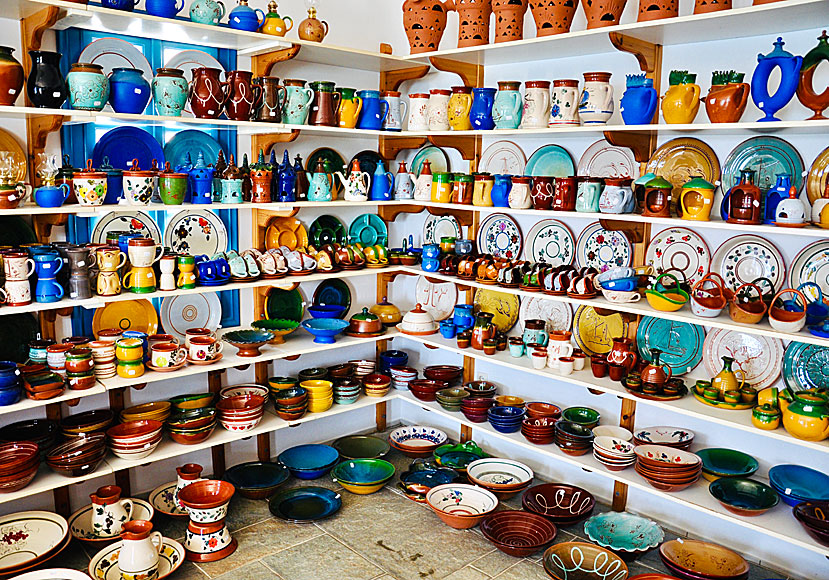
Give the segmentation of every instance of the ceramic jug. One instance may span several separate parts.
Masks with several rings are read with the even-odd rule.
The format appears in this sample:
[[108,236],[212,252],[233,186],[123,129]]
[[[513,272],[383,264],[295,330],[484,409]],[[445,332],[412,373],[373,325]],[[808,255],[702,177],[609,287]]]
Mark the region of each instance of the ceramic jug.
[[[454,173],[451,180],[452,184],[451,203],[467,205],[472,204],[473,200],[474,183],[474,179],[472,175]],[[457,242],[455,248],[455,253],[460,254]]]
[[152,580],[158,577],[159,555],[164,547],[162,533],[153,530],[152,522],[147,521],[135,520],[125,522],[121,534],[121,546],[118,556],[118,566],[123,580]]
[[224,107],[226,116],[232,120],[247,121],[251,119],[255,104],[259,103],[262,95],[261,87],[252,83],[253,77],[252,72],[236,70],[226,73]]
[[30,184],[19,183],[15,184],[0,184],[0,209],[14,209],[28,197],[31,193],[31,188]]
[[386,119],[389,113],[389,103],[380,99],[380,92],[375,90],[362,90],[357,93],[362,100],[362,106],[356,128],[370,130],[381,130]]
[[29,53],[32,65],[26,82],[27,94],[33,106],[44,108],[61,108],[67,97],[67,88],[60,70],[60,63],[61,53],[56,52],[31,50]]
[[732,366],[734,359],[730,357],[722,356],[723,367],[716,376],[711,379],[711,386],[719,392],[719,398],[722,399],[725,391],[738,391],[745,385],[745,374],[742,370],[738,371],[742,377],[738,380],[736,372],[732,370]]
[[[577,192],[577,181],[576,177],[555,177],[555,191],[552,202],[552,209],[556,211],[575,211]],[[597,185],[601,186],[600,181]]]
[[341,95],[337,113],[338,126],[344,128],[355,128],[363,105],[362,99],[356,95],[356,90],[351,88],[338,88]]
[[283,115],[283,122],[287,124],[302,125],[307,123],[310,110],[310,104],[314,97],[314,91],[305,87],[305,81],[297,79],[285,79],[284,83],[287,93],[287,98]]
[[492,189],[494,185],[494,178],[488,174],[474,174],[473,177],[474,180],[472,204],[480,207],[492,207],[493,203],[491,195]]
[[477,350],[482,350],[484,341],[495,337],[496,329],[493,321],[494,315],[487,312],[478,312],[472,329],[471,346]]
[[705,109],[710,122],[717,123],[738,122],[744,113],[750,93],[750,85],[743,82],[744,74],[733,71],[717,71],[712,74],[711,87],[708,94],[705,98]]
[[301,22],[298,27],[298,35],[300,39],[315,42],[321,42],[327,36],[329,29],[327,21],[317,19],[317,8],[312,4],[306,13],[308,17]]
[[579,117],[578,110],[580,93],[578,89],[578,81],[573,79],[561,79],[553,81],[553,86],[551,94],[550,114],[548,122],[548,126],[569,125],[579,125]]
[[382,125],[382,129],[388,131],[402,131],[403,121],[407,114],[408,106],[405,102],[401,100],[401,93],[397,91],[383,91],[381,94],[381,99],[388,104],[388,113],[385,118]]
[[829,437],[829,401],[826,395],[822,393],[811,391],[794,392],[789,386],[780,393],[779,403],[782,414],[783,425],[787,432],[798,439],[809,441],[821,441]]
[[395,181],[394,200],[406,200],[414,198],[414,194],[415,178],[413,174],[407,170],[405,161],[401,161],[396,176]]
[[23,88],[25,76],[23,67],[19,61],[13,56],[14,48],[6,46],[0,46],[0,105],[4,105],[9,106],[14,104]]
[[648,124],[652,123],[659,99],[657,92],[653,85],[653,79],[648,78],[643,74],[626,76],[626,89],[620,102],[620,112],[625,124],[631,125]]
[[685,71],[673,70],[668,77],[670,85],[662,100],[661,107],[664,120],[669,124],[688,124],[693,123],[699,109],[701,88],[695,82],[696,75]]
[[335,172],[334,175],[338,177],[344,189],[344,199],[347,201],[366,201],[368,198],[368,193],[371,181],[371,177],[368,173],[361,171],[359,160],[353,160],[347,177],[341,172]]
[[448,114],[448,109],[450,97],[452,92],[445,89],[431,89],[427,109],[428,131],[446,131],[450,129]]
[[578,110],[580,121],[583,125],[594,124],[606,124],[613,114],[613,89],[610,83],[611,73],[603,72],[584,73],[584,84],[580,98]]
[[150,15],[166,18],[173,18],[184,8],[184,0],[146,0],[145,9]]
[[253,116],[253,120],[258,121],[278,123],[282,123],[282,112],[285,106],[287,98],[287,92],[285,87],[279,84],[279,77],[261,76],[253,80],[254,85],[260,87],[261,91],[261,96],[255,106]]
[[509,207],[509,196],[512,186],[511,175],[493,175],[494,183],[491,192],[491,198],[493,206],[498,207]]
[[268,5],[268,12],[265,16],[264,22],[261,28],[261,32],[266,34],[283,37],[293,28],[293,20],[288,16],[281,17],[278,13],[278,5],[276,1],[271,0]]
[[429,124],[428,111],[430,95],[426,93],[414,93],[409,95],[409,112],[407,124],[407,131],[422,132],[429,130]]
[[464,86],[453,86],[451,92],[451,96],[448,102],[448,122],[451,129],[456,131],[471,130],[472,126],[470,119],[470,113],[473,99],[472,94],[472,88]]
[[[584,182],[584,192],[590,200],[593,196],[588,192],[598,189],[600,192],[596,206],[601,213],[608,213],[615,214],[626,213],[632,205],[633,192],[631,188],[629,179],[621,178],[606,178],[604,189],[594,187],[595,183],[591,181]],[[579,211],[578,201],[577,203],[577,211]]]
[[260,8],[254,9],[250,8],[248,4],[248,0],[238,0],[238,5],[229,13],[228,22],[230,28],[252,32],[257,31],[264,22],[265,16],[264,12]]
[[570,342],[571,334],[569,331],[554,331],[549,333],[549,337],[547,347],[547,366],[551,368],[559,368],[559,358],[572,356],[574,348]]
[[548,126],[550,107],[550,81],[527,81],[525,84],[525,91],[521,125],[521,128],[529,129],[534,128],[544,128]]
[[532,204],[533,208],[537,210],[550,210],[552,206],[553,200],[555,193],[555,178],[548,176],[537,176],[532,179],[533,183],[531,192]]
[[672,370],[670,366],[666,364],[660,363],[660,357],[662,353],[661,349],[650,348],[651,360],[644,368],[641,373],[641,379],[642,383],[653,386],[660,390],[672,376]]
[[[774,49],[766,55],[759,54],[757,58],[758,64],[753,73],[751,81],[751,96],[755,104],[765,115],[757,121],[780,121],[774,115],[790,101],[796,92],[799,80],[803,57],[793,55],[783,49],[784,43],[781,36],[773,43]],[[777,89],[772,96],[768,91],[768,85],[771,74],[778,67],[780,78]]]
[[152,83],[152,92],[157,114],[163,116],[180,116],[187,101],[188,91],[188,84],[181,69],[170,68],[158,68]]
[[220,1],[216,0],[194,0],[191,5],[189,14],[191,21],[198,23],[212,25],[217,25],[225,15],[226,11],[224,4]]
[[72,64],[70,71],[67,75],[68,97],[71,108],[99,112],[106,106],[109,96],[109,79],[104,75],[102,66],[94,64],[82,63]]
[[469,120],[474,130],[491,130],[495,128],[493,117],[493,108],[496,91],[496,88],[472,88],[472,104],[469,113]]
[[339,104],[340,94],[334,92],[334,83],[327,81],[315,81],[308,84],[313,92],[313,100],[311,104],[308,123],[312,125],[325,126],[337,126],[336,111]]
[[494,124],[496,129],[516,129],[520,126],[522,118],[523,106],[522,98],[519,90],[521,83],[518,81],[498,81],[498,91],[495,97],[492,111]]
[[740,173],[740,181],[725,193],[721,205],[721,216],[730,223],[749,224],[760,224],[762,220],[762,208],[763,196],[762,192],[754,183],[755,170],[743,169]]
[[775,186],[768,190],[765,197],[765,210],[764,223],[773,224],[776,222],[776,212],[778,204],[783,200],[788,198],[792,182],[792,176],[786,173],[776,174],[776,182]]
[[190,84],[190,101],[191,109],[195,117],[214,119],[220,117],[226,97],[223,87],[227,84],[220,81],[221,70],[207,67],[201,67],[192,70],[192,80]]
[[331,201],[334,182],[332,174],[326,172],[323,160],[319,158],[315,173],[308,173],[309,181],[308,201]]
[[392,189],[394,185],[394,177],[392,173],[386,171],[383,161],[381,159],[377,164],[374,174],[371,179],[369,199],[373,201],[388,201],[392,199]]
[[684,184],[680,193],[679,202],[681,213],[680,217],[683,219],[697,221],[708,221],[710,214],[712,208],[716,189],[716,185],[710,183],[701,177],[696,176]]
[[108,485],[100,488],[90,496],[94,508],[91,512],[92,529],[97,536],[115,536],[120,534],[124,523],[131,519],[133,508],[133,501],[129,499],[121,499],[121,489],[114,485]]
[[420,201],[431,201],[432,177],[431,164],[428,159],[423,162],[420,174],[415,180],[414,193],[414,199]]
[[632,339],[626,337],[612,338],[613,345],[607,356],[607,363],[626,366],[628,370],[633,369],[639,360],[634,348]]
[[549,338],[546,328],[546,321],[542,319],[528,319],[524,321],[524,330],[522,334],[522,338],[525,345],[533,343],[539,344],[542,346],[547,346]]
[[532,207],[531,184],[531,178],[527,176],[513,176],[511,180],[511,187],[508,198],[509,207],[513,209],[528,209]]
[[829,62],[829,38],[825,29],[818,39],[818,45],[814,47],[804,56],[800,72],[799,82],[796,92],[799,101],[807,108],[813,111],[813,115],[806,120],[818,120],[825,119],[823,112],[829,105],[829,91],[824,90],[821,94],[816,92],[813,85],[813,77],[821,62]]

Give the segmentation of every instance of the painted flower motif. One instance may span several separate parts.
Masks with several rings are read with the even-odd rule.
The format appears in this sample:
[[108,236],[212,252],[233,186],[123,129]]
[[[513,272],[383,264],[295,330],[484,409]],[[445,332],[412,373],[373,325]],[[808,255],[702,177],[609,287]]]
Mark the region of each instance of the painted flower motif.
[[551,111],[551,116],[556,117],[560,116],[561,112],[559,104],[558,105],[557,103],[552,106]]

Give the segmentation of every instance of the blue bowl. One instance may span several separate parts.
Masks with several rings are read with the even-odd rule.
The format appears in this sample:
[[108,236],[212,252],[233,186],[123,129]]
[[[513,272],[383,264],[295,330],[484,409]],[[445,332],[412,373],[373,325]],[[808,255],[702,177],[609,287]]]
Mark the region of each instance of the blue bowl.
[[22,390],[19,386],[14,388],[9,388],[0,390],[0,406],[6,406],[11,405],[17,402],[20,398],[21,392]]
[[491,426],[497,431],[501,433],[514,433],[519,431],[521,427],[521,423],[520,422],[513,425],[505,425],[492,423],[490,422]]
[[334,337],[349,326],[349,322],[336,318],[315,318],[313,319],[308,319],[302,322],[302,326],[315,337],[313,342],[323,344],[333,344],[335,341]]
[[778,493],[783,501],[788,505],[793,506],[804,501],[829,501],[829,475],[807,467],[791,464],[783,464],[772,467],[769,472],[769,479],[772,486]]
[[494,407],[490,407],[487,412],[488,418],[495,421],[504,420],[508,422],[513,421],[517,421],[519,422],[523,420],[526,410],[520,407],[498,406]]
[[307,444],[290,448],[282,452],[278,457],[278,461],[286,465],[293,475],[301,479],[314,479],[325,474],[335,465],[339,458],[339,454],[333,446],[318,444]]
[[331,304],[333,305],[314,305],[307,308],[308,311],[314,319],[319,319],[338,318],[344,314],[346,310],[345,306]]
[[378,484],[391,478],[395,474],[395,469],[393,465],[387,461],[380,459],[351,459],[337,464],[332,471],[332,476],[338,480],[347,483],[362,485]]
[[604,289],[626,292],[635,290],[638,285],[638,277],[630,277],[628,278],[621,278],[599,282]]

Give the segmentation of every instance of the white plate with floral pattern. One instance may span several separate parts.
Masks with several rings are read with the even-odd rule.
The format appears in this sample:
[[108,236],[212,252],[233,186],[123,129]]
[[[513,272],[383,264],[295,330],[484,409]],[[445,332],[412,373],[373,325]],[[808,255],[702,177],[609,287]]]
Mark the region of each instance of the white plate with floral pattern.
[[745,381],[758,390],[771,386],[776,382],[782,370],[784,349],[781,339],[721,329],[713,329],[708,332],[703,344],[703,359],[708,377],[716,376],[723,368],[722,356],[732,357],[735,362],[732,368],[735,371],[739,370],[745,373]]
[[462,232],[460,224],[454,216],[449,215],[441,216],[429,214],[423,226],[423,244],[439,244],[442,237],[453,237],[457,239],[462,239]]
[[710,269],[722,276],[728,288],[735,290],[743,284],[751,282],[761,277],[767,278],[774,283],[775,291],[780,291],[785,280],[785,265],[783,257],[779,250],[771,242],[755,235],[745,234],[732,237],[724,242],[715,252],[712,259]]
[[493,142],[483,153],[479,165],[479,171],[494,174],[519,175],[524,175],[527,161],[525,154],[521,148],[516,144],[509,141],[504,140]]
[[187,511],[178,505],[175,498],[177,485],[177,481],[173,481],[161,485],[153,490],[148,497],[150,503],[157,512],[170,516],[184,518],[188,517]]
[[423,276],[419,276],[417,280],[415,294],[415,302],[420,304],[422,308],[432,315],[432,318],[436,321],[444,320],[452,316],[458,296],[457,285],[452,282],[432,282]]
[[488,216],[480,225],[477,236],[477,248],[480,253],[511,259],[516,259],[520,257],[523,244],[522,234],[516,221],[506,214],[495,213]]
[[0,517],[0,527],[3,539],[2,565],[0,565],[0,573],[9,574],[11,570],[18,570],[37,563],[45,562],[44,557],[67,541],[69,530],[68,522],[58,514],[44,511],[25,511],[10,514]]
[[90,238],[92,243],[99,244],[106,243],[107,234],[111,231],[120,231],[140,234],[145,237],[151,237],[157,244],[161,244],[162,239],[160,229],[154,220],[145,212],[138,210],[128,210],[126,211],[114,211],[103,216],[96,223]]
[[228,232],[226,226],[216,214],[208,210],[191,210],[180,211],[167,223],[164,234],[164,245],[177,253],[195,256],[204,254],[210,257],[219,252],[226,252],[228,245]]
[[598,221],[587,226],[579,236],[576,247],[576,264],[580,267],[594,267],[600,272],[616,267],[627,267],[631,264],[633,252],[632,245],[624,233],[619,231],[605,230]]
[[[71,515],[68,521],[71,535],[77,539],[87,541],[102,541],[118,539],[120,534],[104,528],[94,528],[92,524],[92,513],[95,506],[91,504],[80,509]],[[154,514],[154,510],[151,504],[145,501],[131,497],[133,504],[130,520],[140,520],[151,521]]]
[[[789,287],[798,288],[802,283],[813,282],[819,286],[824,297],[829,297],[829,241],[817,241],[806,247],[798,253],[791,265],[789,272]],[[818,300],[818,294],[814,287],[807,287],[802,290],[810,300]]]
[[642,429],[634,433],[635,441],[640,441],[647,444],[675,446],[680,445],[690,445],[695,436],[694,432],[687,429],[670,426],[655,426]]
[[534,262],[544,262],[553,266],[566,265],[572,264],[575,253],[575,238],[567,225],[556,219],[546,219],[535,224],[528,234],[524,252],[524,259]]
[[546,321],[546,327],[547,331],[560,330],[570,331],[573,319],[572,307],[568,304],[532,296],[533,297],[526,297],[521,302],[519,313],[519,321],[521,329],[524,329],[526,320],[540,319]]
[[673,227],[659,232],[648,245],[644,263],[653,267],[656,274],[660,274],[668,270],[672,269],[681,271],[690,286],[709,272],[711,260],[711,253],[704,239],[697,233],[687,228],[681,227]]
[[614,146],[603,139],[594,143],[587,148],[578,163],[578,175],[582,176],[620,178],[628,178],[635,179],[639,177],[639,165],[636,161],[631,148]]

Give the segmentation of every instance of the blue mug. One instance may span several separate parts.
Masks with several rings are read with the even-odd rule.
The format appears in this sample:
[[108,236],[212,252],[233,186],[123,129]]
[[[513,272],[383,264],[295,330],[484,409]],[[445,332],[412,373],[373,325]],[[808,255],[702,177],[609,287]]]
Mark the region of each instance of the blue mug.
[[119,235],[118,242],[119,250],[126,255],[128,255],[129,240],[131,239],[144,237],[138,233],[128,233]]
[[173,18],[184,8],[184,0],[146,0],[145,8],[148,13],[155,16],[167,18]]
[[50,303],[60,301],[64,296],[64,290],[62,286],[58,284],[55,278],[51,277],[47,278],[41,276],[38,280],[35,286],[35,301],[39,303]]
[[33,257],[36,269],[36,274],[38,278],[54,278],[57,273],[62,269],[63,262],[57,252],[49,253],[35,254]]
[[11,361],[0,361],[0,388],[6,388],[18,384],[20,373],[16,362]]
[[218,270],[216,263],[206,259],[205,261],[197,262],[196,266],[199,279],[212,281],[215,280],[219,277]]
[[129,11],[133,11],[134,7],[139,3],[139,0],[101,0],[101,5],[106,8],[116,9],[120,10]]
[[440,248],[438,244],[425,244],[422,249],[422,254],[423,258],[428,259],[437,259],[440,255]]
[[440,260],[428,258],[423,258],[421,265],[423,270],[429,272],[436,272],[440,267]]
[[225,258],[219,258],[213,261],[216,266],[219,278],[228,278],[231,274],[229,263]]
[[621,278],[619,279],[609,280],[601,282],[601,286],[606,289],[615,291],[628,292],[635,290],[638,285],[638,280],[635,278]]
[[58,186],[44,186],[35,190],[35,201],[38,206],[46,208],[54,208],[62,206],[71,191],[67,183],[62,183]]
[[451,339],[455,337],[457,328],[454,323],[450,320],[445,320],[440,322],[440,332],[443,337],[447,339]]

